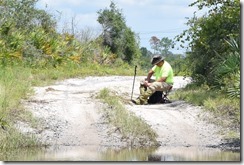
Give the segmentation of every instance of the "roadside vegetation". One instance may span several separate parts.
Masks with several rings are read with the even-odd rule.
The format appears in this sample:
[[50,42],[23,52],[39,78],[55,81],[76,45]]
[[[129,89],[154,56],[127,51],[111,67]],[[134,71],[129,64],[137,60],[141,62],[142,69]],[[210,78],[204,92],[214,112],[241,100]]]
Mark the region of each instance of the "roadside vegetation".
[[[81,30],[82,33],[74,33],[74,24],[69,28],[63,29],[62,33],[58,32],[56,28],[57,20],[55,16],[45,11],[35,8],[37,0],[1,0],[0,5],[0,120],[0,153],[16,148],[25,147],[30,147],[37,145],[34,137],[27,137],[19,133],[13,126],[18,120],[36,123],[31,116],[21,105],[21,99],[27,99],[33,92],[31,87],[46,85],[62,79],[76,77],[114,75],[134,75],[134,66],[137,65],[138,70],[137,75],[145,75],[150,67],[150,60],[153,54],[146,48],[139,48],[139,37],[127,25],[122,12],[112,1],[109,7],[98,11],[98,21],[103,27],[100,36],[91,36],[89,30],[85,29]],[[164,55],[172,65],[176,75],[185,75],[193,77],[194,83],[183,90],[178,91],[175,96],[181,99],[204,106],[217,117],[216,122],[222,124],[231,129],[239,130],[240,124],[240,7],[240,1],[234,0],[202,1],[198,0],[189,6],[197,6],[199,10],[208,9],[206,14],[199,18],[194,15],[186,21],[189,28],[173,40],[166,37],[160,39],[154,35],[149,41],[154,52]],[[176,42],[186,42],[190,42],[186,54],[174,54],[170,51]],[[101,97],[107,102],[111,93],[105,90],[101,92]],[[115,109],[123,108],[111,103]],[[154,133],[148,132],[153,140]],[[133,137],[139,132],[135,133],[132,129]],[[119,102],[116,98],[116,102],[120,106]],[[127,132],[128,128],[122,131]]]
[[227,139],[232,138],[236,138],[240,139],[240,124],[241,120],[240,103],[240,99],[238,98],[232,98],[230,99],[226,93],[220,93],[219,91],[213,90],[208,87],[204,85],[200,87],[193,84],[189,84],[186,88],[175,91],[170,97],[175,99],[184,100],[187,102],[194,104],[192,105],[202,106],[206,112],[207,112],[213,115],[209,116],[208,114],[208,118],[204,118],[204,120],[208,120],[211,123],[213,123],[219,126],[225,132],[221,132],[226,136]]
[[122,133],[122,139],[124,139],[131,147],[136,146],[157,146],[157,139],[156,141],[157,134],[151,128],[143,119],[136,117],[133,113],[128,111],[124,106],[124,104],[118,96],[107,88],[106,88],[102,90],[101,90],[97,97],[97,98],[102,100],[102,101],[108,105],[105,109],[104,107],[104,113],[108,122],[112,124],[116,131],[120,132],[121,135]]
[[198,18],[194,15],[191,19],[188,20],[187,24],[190,28],[178,36],[178,40],[184,43],[186,40],[190,41],[189,48],[190,46],[192,51],[188,52],[186,58],[187,64],[190,70],[190,75],[194,81],[184,89],[177,91],[175,97],[179,99],[183,99],[194,104],[202,106],[209,112],[215,115],[210,121],[221,126],[225,129],[225,135],[229,134],[227,138],[236,138],[240,140],[240,119],[241,121],[240,112],[241,108],[240,101],[240,70],[241,66],[240,35],[240,2],[236,0],[225,1],[196,1],[189,6],[197,6],[199,10],[207,9],[207,13],[203,16]]

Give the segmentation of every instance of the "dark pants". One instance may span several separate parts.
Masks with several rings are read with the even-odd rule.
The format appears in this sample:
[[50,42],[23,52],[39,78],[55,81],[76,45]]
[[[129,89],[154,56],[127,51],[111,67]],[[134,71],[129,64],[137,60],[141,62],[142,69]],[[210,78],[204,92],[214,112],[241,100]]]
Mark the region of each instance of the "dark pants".
[[153,104],[160,103],[162,100],[162,91],[157,91],[155,92],[149,97],[148,102],[149,104]]

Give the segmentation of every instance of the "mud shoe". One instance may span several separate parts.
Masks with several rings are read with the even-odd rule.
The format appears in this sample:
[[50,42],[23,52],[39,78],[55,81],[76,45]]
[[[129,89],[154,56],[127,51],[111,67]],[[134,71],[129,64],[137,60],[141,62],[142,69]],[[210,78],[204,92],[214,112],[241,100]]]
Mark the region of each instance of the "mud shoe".
[[136,100],[132,100],[133,103],[137,105],[147,105],[149,103],[147,101],[143,101],[138,98]]
[[140,100],[138,98],[135,100],[133,99],[131,100],[134,104],[139,105],[140,105]]

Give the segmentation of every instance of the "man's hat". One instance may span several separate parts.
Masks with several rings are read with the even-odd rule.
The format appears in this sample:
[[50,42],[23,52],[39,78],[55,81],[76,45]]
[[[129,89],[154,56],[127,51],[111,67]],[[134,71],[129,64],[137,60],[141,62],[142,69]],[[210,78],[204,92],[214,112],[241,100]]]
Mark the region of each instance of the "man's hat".
[[152,66],[153,65],[156,65],[157,64],[165,59],[166,58],[159,55],[154,55],[151,61]]

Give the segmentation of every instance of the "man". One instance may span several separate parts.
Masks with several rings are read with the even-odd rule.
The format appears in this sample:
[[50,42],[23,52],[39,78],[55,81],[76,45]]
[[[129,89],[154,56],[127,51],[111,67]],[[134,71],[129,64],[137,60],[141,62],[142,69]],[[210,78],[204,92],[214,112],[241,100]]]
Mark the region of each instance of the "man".
[[[165,58],[159,55],[154,55],[151,61],[152,65],[154,65],[152,69],[148,72],[147,78],[140,83],[140,93],[139,97],[135,100],[132,100],[132,102],[138,105],[141,105],[148,104],[148,97],[149,97],[155,93],[157,91],[166,91],[173,87],[173,71],[171,66],[168,62],[163,59]],[[150,78],[154,75],[155,76],[155,80],[153,80]]]

